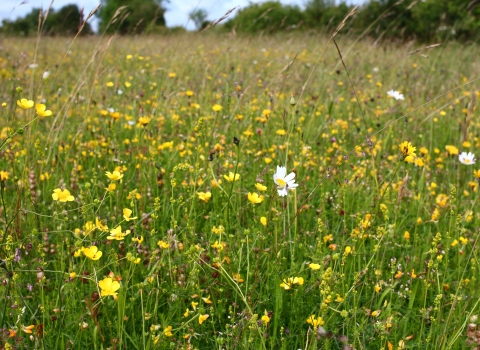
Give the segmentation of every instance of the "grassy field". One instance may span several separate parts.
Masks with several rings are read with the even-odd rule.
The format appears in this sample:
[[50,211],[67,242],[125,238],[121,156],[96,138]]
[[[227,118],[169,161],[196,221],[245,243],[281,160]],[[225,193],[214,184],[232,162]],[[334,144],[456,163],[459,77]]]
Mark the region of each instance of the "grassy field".
[[[417,51],[416,44],[386,44],[336,37],[344,65],[334,44],[328,37],[291,35],[248,38],[211,35],[207,33],[168,37],[82,38],[1,39],[0,46],[0,135],[0,299],[0,349],[474,349],[480,342],[477,331],[480,289],[478,186],[480,167],[461,152],[478,153],[480,124],[477,105],[480,71],[478,46],[450,43]],[[391,97],[390,89],[404,95]]]

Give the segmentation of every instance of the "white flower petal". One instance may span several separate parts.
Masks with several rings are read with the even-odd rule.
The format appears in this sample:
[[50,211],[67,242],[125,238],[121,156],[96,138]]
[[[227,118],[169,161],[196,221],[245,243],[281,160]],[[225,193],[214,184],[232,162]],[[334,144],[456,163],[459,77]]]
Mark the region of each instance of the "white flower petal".
[[288,191],[286,187],[277,187],[278,195],[284,197],[282,196],[286,196],[288,193]]
[[284,178],[283,180],[287,183],[293,180],[294,180],[296,174],[293,172],[292,172],[285,177]]

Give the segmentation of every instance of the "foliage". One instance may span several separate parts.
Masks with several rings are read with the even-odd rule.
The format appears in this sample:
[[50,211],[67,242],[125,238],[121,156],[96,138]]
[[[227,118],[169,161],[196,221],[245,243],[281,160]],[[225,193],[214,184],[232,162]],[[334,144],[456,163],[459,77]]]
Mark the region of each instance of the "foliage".
[[[85,18],[83,12],[75,5],[66,5],[57,11],[50,9],[43,25],[42,32],[45,35],[76,35]],[[43,22],[43,17],[39,17],[40,9],[33,9],[30,13],[25,16],[14,21],[6,20],[2,20],[2,27],[0,27],[0,32],[7,35],[16,35],[29,36],[34,35],[37,33],[39,25],[39,18]],[[86,23],[82,30],[81,35],[92,34],[92,30],[90,24]],[[43,16],[47,15],[43,10],[42,12]]]
[[474,349],[478,344],[480,301],[480,210],[478,205],[480,166],[461,152],[478,153],[480,124],[478,106],[479,46],[451,43],[414,53],[412,45],[373,43],[370,39],[356,41],[340,36],[336,39],[349,74],[342,67],[337,50],[326,35],[307,36],[294,33],[260,37],[213,36],[208,32],[173,36],[114,37],[105,41],[79,37],[66,48],[65,38],[4,38],[0,55],[0,187],[0,346],[6,349],[384,349]]
[[252,3],[247,7],[240,9],[234,18],[225,23],[225,27],[229,30],[234,29],[238,32],[249,33],[256,33],[260,32],[271,33],[284,30],[291,30],[303,25],[305,19],[305,15],[298,6],[284,5],[278,2],[272,1],[268,1],[260,4]]
[[102,6],[97,14],[100,19],[99,29],[101,33],[105,30],[109,33],[113,33],[117,32],[121,34],[137,34],[151,31],[155,31],[155,27],[161,27],[165,26],[164,14],[166,10],[161,4],[165,1],[159,0],[107,0]]
[[193,10],[189,15],[189,18],[193,21],[198,31],[199,30],[205,28],[208,24],[209,22],[207,21],[208,13],[203,9],[195,9],[197,10]]

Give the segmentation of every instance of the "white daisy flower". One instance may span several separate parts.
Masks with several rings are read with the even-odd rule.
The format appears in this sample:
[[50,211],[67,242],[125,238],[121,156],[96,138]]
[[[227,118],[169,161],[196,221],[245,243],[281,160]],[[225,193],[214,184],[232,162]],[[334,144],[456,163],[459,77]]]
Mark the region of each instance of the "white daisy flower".
[[299,185],[295,183],[295,178],[296,174],[293,172],[287,175],[286,167],[277,166],[277,170],[273,177],[274,181],[277,186],[278,196],[285,196],[288,194],[288,190],[293,190]]
[[467,152],[462,152],[459,156],[459,160],[462,164],[469,165],[475,164],[476,159],[475,158],[474,154],[470,152],[466,153]]
[[388,95],[396,99],[397,100],[404,100],[404,98],[403,94],[402,94],[397,91],[391,90],[387,92]]

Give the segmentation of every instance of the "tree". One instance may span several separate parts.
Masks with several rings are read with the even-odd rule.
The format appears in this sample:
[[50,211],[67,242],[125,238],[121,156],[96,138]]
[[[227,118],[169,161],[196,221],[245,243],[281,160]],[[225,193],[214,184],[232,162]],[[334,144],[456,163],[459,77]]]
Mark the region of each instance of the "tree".
[[201,9],[197,9],[190,12],[189,17],[194,23],[197,29],[198,30],[203,29],[207,24],[208,26],[208,22],[207,20],[208,14],[205,10]]
[[280,2],[269,1],[261,4],[256,4],[252,3],[247,7],[240,10],[234,18],[225,23],[225,28],[230,29],[234,28],[238,32],[254,33],[256,32],[263,31],[269,33],[273,33],[280,30],[284,30],[296,28],[304,22],[305,16],[301,9],[297,6],[282,5]]
[[[83,11],[78,9],[77,5],[67,5],[56,11],[51,8],[41,30],[43,35],[76,35],[84,20]],[[37,8],[35,8],[24,17],[14,21],[4,20],[2,22],[1,32],[6,34],[13,35],[31,36],[36,34],[38,30],[39,15],[41,10]],[[93,33],[90,24],[86,23],[81,33],[83,35]],[[47,11],[43,11],[43,15],[45,15]]]
[[101,32],[105,30],[110,33],[117,32],[121,34],[131,34],[144,32],[159,26],[165,26],[165,21],[164,14],[166,10],[162,5],[166,0],[106,0],[105,4],[99,9],[98,16],[100,19],[100,23],[99,27]]

